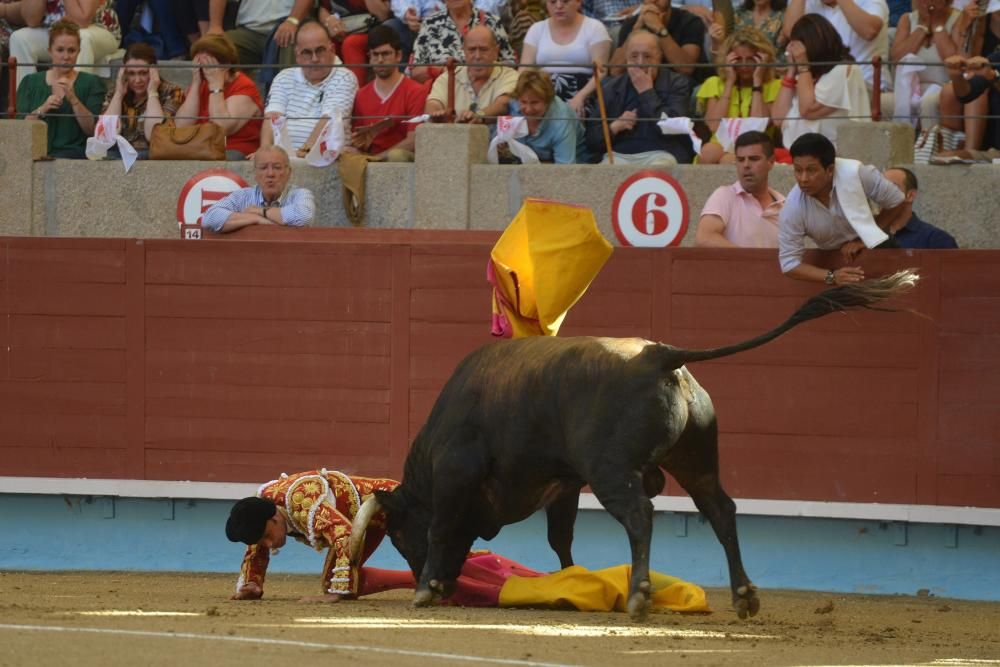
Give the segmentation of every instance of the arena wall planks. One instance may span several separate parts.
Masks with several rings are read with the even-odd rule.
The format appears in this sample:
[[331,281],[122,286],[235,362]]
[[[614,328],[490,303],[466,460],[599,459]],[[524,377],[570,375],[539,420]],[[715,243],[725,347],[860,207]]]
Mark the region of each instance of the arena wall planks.
[[[497,233],[347,230],[283,231],[209,242],[4,238],[0,247],[0,476],[260,483],[282,471],[328,466],[360,474],[399,476],[407,449],[456,363],[469,351],[489,341],[489,295],[484,266]],[[741,355],[691,366],[713,397],[719,414],[723,479],[732,496],[757,501],[1000,508],[999,417],[996,350],[1000,339],[1000,251],[985,251],[865,253],[860,261],[870,276],[913,265],[923,273],[920,287],[903,305],[923,313],[854,313],[809,323],[766,347]],[[563,335],[643,336],[691,347],[709,347],[741,340],[773,326],[819,287],[781,277],[772,251],[684,249],[619,249],[564,323]],[[683,500],[672,480],[662,498]],[[819,254],[816,261],[835,264],[837,257]]]

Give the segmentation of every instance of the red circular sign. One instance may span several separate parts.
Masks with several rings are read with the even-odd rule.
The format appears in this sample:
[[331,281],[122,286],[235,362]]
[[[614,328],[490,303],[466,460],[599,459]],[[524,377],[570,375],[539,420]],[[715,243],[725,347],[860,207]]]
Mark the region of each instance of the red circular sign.
[[176,208],[177,221],[182,225],[193,225],[200,224],[203,213],[210,207],[234,191],[247,186],[246,181],[233,171],[222,168],[210,168],[202,171],[190,178],[181,189]]
[[690,212],[686,194],[678,182],[667,173],[651,170],[645,170],[633,174],[620,185],[614,197],[612,208],[612,224],[619,242],[624,246],[653,247],[679,246],[688,228]]

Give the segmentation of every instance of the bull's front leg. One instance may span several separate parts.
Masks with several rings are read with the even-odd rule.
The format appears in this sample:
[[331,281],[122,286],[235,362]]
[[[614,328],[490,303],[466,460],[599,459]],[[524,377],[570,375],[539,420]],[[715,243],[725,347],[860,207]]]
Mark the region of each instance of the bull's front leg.
[[459,459],[440,461],[435,465],[432,518],[428,530],[428,548],[427,555],[414,598],[414,607],[427,606],[442,598],[447,598],[453,593],[457,580],[476,535],[469,529],[467,514],[470,502],[480,485],[481,477],[477,472],[480,468],[474,460]]
[[446,520],[432,522],[428,535],[428,553],[414,597],[414,606],[420,607],[430,605],[440,599],[449,597],[454,593],[456,582],[468,553],[474,541],[474,536],[462,536],[453,522]]
[[652,590],[649,575],[649,566],[653,509],[651,501],[646,497],[641,472],[633,471],[624,476],[590,482],[593,491],[606,510],[622,524],[629,538],[632,558],[632,568],[629,597],[627,607],[630,617],[634,620],[644,620],[649,613]]

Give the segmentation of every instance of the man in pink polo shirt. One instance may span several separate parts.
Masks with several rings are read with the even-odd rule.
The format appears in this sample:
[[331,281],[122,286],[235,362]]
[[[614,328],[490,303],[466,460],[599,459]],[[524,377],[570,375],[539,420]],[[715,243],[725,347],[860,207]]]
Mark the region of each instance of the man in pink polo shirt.
[[734,184],[718,187],[705,204],[698,222],[696,233],[696,245],[700,247],[752,247],[778,248],[778,219],[785,197],[768,185],[769,174],[774,165],[773,145],[769,137],[762,132],[752,131],[740,135],[735,144],[735,150],[738,179]]

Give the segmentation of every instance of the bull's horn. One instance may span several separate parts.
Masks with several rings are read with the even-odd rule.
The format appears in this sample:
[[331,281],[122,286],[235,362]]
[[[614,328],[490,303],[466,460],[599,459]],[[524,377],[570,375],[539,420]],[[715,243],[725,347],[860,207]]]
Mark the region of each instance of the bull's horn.
[[353,521],[349,544],[350,563],[357,565],[359,562],[363,552],[364,539],[366,530],[372,518],[381,508],[379,503],[375,496],[371,495],[363,503]]

